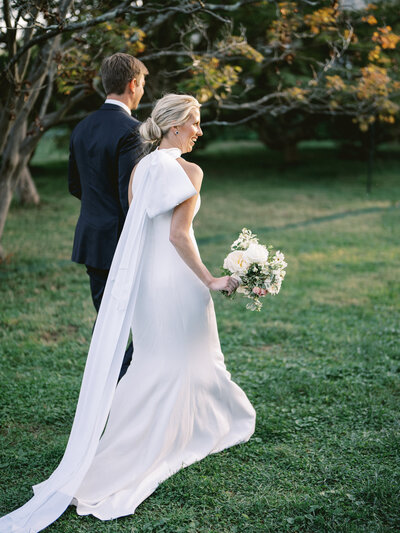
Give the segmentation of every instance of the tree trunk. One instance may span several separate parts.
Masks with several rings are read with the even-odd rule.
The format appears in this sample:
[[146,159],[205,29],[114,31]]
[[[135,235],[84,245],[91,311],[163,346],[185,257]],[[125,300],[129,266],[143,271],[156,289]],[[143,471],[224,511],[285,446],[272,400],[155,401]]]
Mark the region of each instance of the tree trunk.
[[285,163],[289,164],[293,164],[298,162],[299,160],[299,154],[297,144],[294,140],[291,144],[287,145],[284,146],[284,157]]
[[4,150],[0,172],[0,257],[3,261],[5,257],[5,251],[1,244],[2,237],[6,220],[12,199],[12,195],[22,171],[26,167],[29,160],[29,153],[23,149],[23,142],[26,137],[27,127],[27,123],[26,118],[19,119],[14,124]]
[[40,202],[40,197],[30,172],[28,166],[25,166],[22,170],[18,179],[16,186],[15,192],[17,197],[19,201],[22,205],[38,205]]
[[[12,194],[11,179],[0,181],[0,237],[3,233],[4,227],[11,202],[12,198]],[[6,259],[6,253],[0,242],[0,263]]]

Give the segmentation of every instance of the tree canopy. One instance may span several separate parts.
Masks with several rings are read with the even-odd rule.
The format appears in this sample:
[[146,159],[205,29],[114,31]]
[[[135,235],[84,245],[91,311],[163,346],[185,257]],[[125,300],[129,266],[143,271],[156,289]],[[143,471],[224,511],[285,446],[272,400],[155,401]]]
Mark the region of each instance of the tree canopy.
[[186,91],[196,95],[203,105],[205,123],[219,125],[248,123],[258,131],[267,144],[293,143],[305,133],[304,125],[311,116],[347,116],[363,131],[376,121],[391,125],[398,114],[400,88],[398,44],[400,40],[400,22],[397,15],[398,0],[371,3],[361,9],[345,8],[336,0],[259,1],[238,0],[208,2],[204,0],[133,1],[97,0],[2,0],[3,23],[0,29],[0,146],[3,154],[0,172],[0,240],[13,192],[19,187],[29,193],[25,199],[38,200],[28,169],[28,163],[43,133],[57,124],[76,121],[93,107],[93,94],[104,96],[98,74],[101,61],[106,56],[117,51],[130,53],[140,58],[150,70],[146,93],[149,102],[170,90]]

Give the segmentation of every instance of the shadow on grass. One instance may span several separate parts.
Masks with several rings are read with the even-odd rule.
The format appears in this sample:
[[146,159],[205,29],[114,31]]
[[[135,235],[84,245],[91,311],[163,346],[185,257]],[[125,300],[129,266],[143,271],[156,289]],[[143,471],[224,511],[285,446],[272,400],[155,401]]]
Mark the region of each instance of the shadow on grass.
[[[386,207],[373,207],[354,210],[350,210],[342,212],[314,218],[295,223],[291,223],[280,226],[266,226],[253,228],[255,233],[264,233],[270,231],[278,230],[280,231],[284,230],[302,228],[313,225],[342,219],[353,216],[359,216],[369,214],[387,212],[400,209],[399,202],[394,205]],[[229,235],[225,234],[217,234],[213,236],[197,238],[198,244],[205,244],[221,242],[225,242],[231,238],[232,234]]]

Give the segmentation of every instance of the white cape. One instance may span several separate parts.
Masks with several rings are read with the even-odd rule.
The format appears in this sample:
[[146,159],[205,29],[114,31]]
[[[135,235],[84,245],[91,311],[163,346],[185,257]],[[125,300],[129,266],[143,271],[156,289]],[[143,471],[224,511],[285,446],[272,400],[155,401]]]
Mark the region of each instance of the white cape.
[[0,533],[37,533],[56,520],[70,504],[92,462],[108,417],[129,335],[141,274],[141,257],[146,238],[147,224],[150,219],[168,211],[196,194],[196,190],[176,159],[180,154],[178,149],[156,150],[142,159],[137,167],[133,184],[133,198],[115,254],[91,341],[73,425],[64,455],[58,467],[47,480],[33,487],[35,495],[26,504],[0,519]]

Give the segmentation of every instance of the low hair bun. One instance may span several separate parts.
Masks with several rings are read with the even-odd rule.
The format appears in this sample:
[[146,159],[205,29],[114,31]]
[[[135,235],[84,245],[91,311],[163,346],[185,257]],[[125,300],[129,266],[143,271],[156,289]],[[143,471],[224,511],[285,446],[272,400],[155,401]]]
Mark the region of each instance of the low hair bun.
[[195,109],[199,109],[201,105],[192,95],[180,95],[171,93],[164,96],[155,103],[150,117],[141,125],[139,130],[144,142],[149,143],[160,143],[163,137],[168,134],[171,127],[183,125],[187,121],[191,112]]
[[161,129],[151,116],[146,119],[146,121],[142,123],[139,129],[142,138],[144,142],[149,143],[153,143],[160,142],[163,135]]

